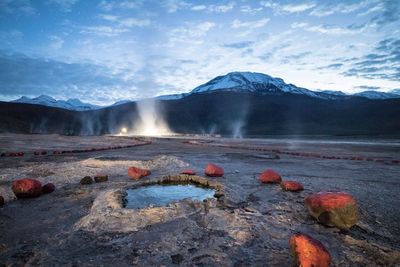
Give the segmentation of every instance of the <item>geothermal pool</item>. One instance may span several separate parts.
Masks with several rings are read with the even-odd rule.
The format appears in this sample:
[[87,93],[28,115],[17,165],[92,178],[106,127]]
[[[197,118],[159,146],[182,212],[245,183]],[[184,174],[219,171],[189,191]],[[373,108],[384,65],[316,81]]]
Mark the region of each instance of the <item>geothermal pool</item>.
[[138,209],[147,207],[152,206],[165,206],[170,203],[185,199],[190,199],[196,201],[202,201],[208,198],[214,198],[215,190],[207,188],[204,188],[193,185],[152,185],[131,189],[127,189],[127,195],[125,199],[125,207],[132,209]]

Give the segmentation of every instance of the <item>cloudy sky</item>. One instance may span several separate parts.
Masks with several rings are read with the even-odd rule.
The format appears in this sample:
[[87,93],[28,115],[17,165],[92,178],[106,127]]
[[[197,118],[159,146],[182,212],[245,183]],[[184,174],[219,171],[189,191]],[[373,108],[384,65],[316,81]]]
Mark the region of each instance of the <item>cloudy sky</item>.
[[314,90],[339,90],[348,93],[370,90],[388,91],[400,88],[400,0],[330,1],[326,0],[278,1],[258,1],[242,0],[220,1],[162,0],[101,0],[0,0],[0,100],[10,100],[25,95],[30,97],[46,94],[59,99],[76,98],[96,104],[109,104],[122,99],[134,99],[159,95],[186,92],[216,76],[233,71],[252,71],[265,73],[302,87]]

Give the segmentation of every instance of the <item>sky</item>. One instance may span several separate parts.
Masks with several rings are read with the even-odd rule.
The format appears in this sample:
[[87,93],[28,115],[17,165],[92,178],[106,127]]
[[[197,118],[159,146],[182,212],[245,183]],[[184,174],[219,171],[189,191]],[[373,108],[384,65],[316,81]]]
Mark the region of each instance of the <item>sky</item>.
[[230,1],[150,0],[0,0],[0,100],[7,101],[23,96],[34,97],[44,94],[60,99],[76,98],[95,104],[106,105],[120,100],[145,98],[154,96],[187,92],[215,77],[234,71],[248,71],[259,72],[284,79],[288,83],[313,90],[339,90],[349,94],[366,90],[389,91],[400,88],[400,0],[331,1],[327,0],[275,1],[234,0]]

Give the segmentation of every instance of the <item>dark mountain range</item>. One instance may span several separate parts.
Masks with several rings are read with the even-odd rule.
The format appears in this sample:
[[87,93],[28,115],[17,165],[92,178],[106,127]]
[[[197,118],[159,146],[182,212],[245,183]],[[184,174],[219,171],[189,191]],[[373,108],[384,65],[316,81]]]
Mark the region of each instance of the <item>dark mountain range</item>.
[[[174,132],[181,133],[217,133],[227,135],[272,135],[276,134],[295,135],[391,135],[400,136],[400,98],[376,99],[323,92],[316,92],[286,84],[280,79],[261,74],[243,73],[233,73],[218,77],[205,84],[194,89],[191,93],[175,97],[159,98],[156,102],[159,112]],[[121,127],[135,128],[139,120],[139,106],[136,102],[130,102],[101,109],[82,111],[76,111],[38,105],[18,103],[0,102],[0,132],[33,133],[56,133],[74,135],[82,134],[89,135],[97,134],[118,133]]]
[[[255,93],[217,91],[212,93],[204,93],[194,94],[181,99],[160,101],[159,104],[162,108],[164,117],[168,124],[174,132],[183,133],[217,133],[229,135],[267,135],[272,134],[311,135],[400,135],[400,121],[398,117],[400,113],[400,99],[372,100],[361,98],[353,98],[335,101],[313,98],[301,95],[286,94],[274,95],[262,95]],[[121,127],[135,124],[138,119],[138,110],[135,102],[99,110],[79,112],[36,105],[0,102],[0,132],[37,133],[83,134],[94,134],[117,133]]]

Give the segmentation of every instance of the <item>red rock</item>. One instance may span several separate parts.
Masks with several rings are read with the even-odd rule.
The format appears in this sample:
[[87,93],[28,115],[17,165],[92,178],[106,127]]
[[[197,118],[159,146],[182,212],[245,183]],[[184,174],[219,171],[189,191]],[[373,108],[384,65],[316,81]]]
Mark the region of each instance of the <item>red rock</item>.
[[303,267],[329,267],[331,263],[331,258],[330,254],[327,249],[323,245],[323,244],[317,240],[309,236],[304,234],[299,233],[292,236],[289,243],[291,252],[296,262],[296,266]]
[[145,169],[143,169],[135,167],[130,167],[128,170],[128,176],[135,180],[141,179],[141,178],[149,175],[152,173],[149,170]]
[[319,222],[328,226],[333,226],[337,227],[341,229],[347,229],[353,226],[358,220],[358,206],[356,201],[354,197],[347,193],[343,192],[320,192],[310,196],[305,199],[305,203],[311,215],[319,221]]
[[205,171],[205,175],[211,177],[222,177],[224,174],[224,169],[214,164],[210,163],[206,166]]
[[282,181],[280,185],[281,185],[281,188],[285,191],[291,191],[296,192],[304,190],[304,188],[302,184],[298,182],[294,181]]
[[196,173],[194,170],[190,169],[186,169],[182,171],[181,174],[191,175],[195,175]]
[[262,183],[280,183],[282,180],[281,176],[278,173],[271,169],[267,169],[260,174],[259,179]]
[[53,153],[54,155],[58,155],[62,153],[62,152],[58,150],[54,150]]
[[0,207],[4,206],[5,202],[4,198],[1,196],[0,197]]
[[40,155],[40,152],[38,151],[34,151],[34,153],[32,154],[36,155]]
[[25,178],[13,181],[12,185],[12,189],[17,198],[26,198],[37,197],[41,195],[42,191],[42,187],[41,182],[35,179]]
[[55,189],[55,187],[53,183],[49,183],[45,184],[42,188],[42,193],[47,194],[53,192]]

